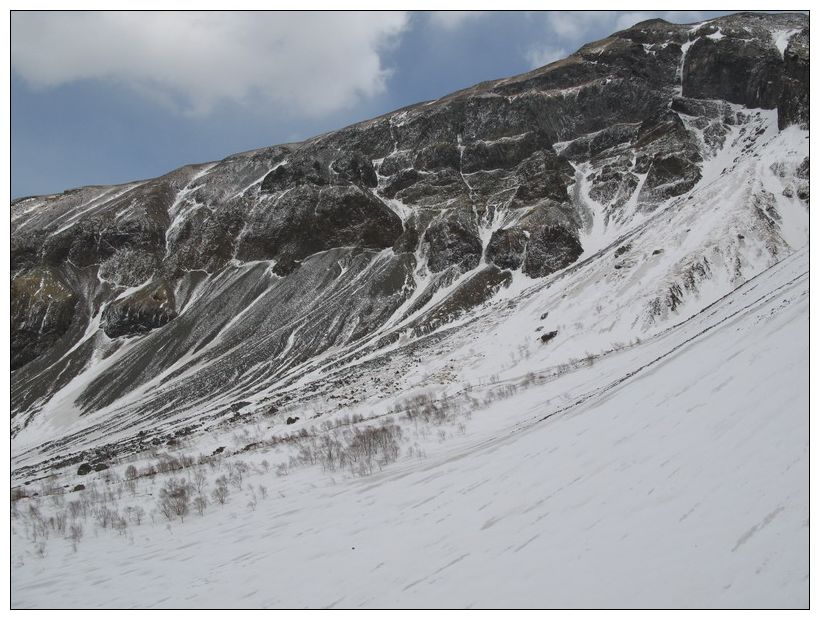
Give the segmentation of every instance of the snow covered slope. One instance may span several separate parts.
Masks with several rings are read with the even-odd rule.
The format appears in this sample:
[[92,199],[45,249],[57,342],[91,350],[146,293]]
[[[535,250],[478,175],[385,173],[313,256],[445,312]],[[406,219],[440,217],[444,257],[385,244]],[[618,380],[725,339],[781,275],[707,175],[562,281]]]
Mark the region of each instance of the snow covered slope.
[[12,203],[12,604],[16,606],[807,606],[808,477],[809,27],[806,15],[738,14],[689,26],[651,20],[585,46],[565,59],[523,75],[486,83],[318,137],[179,169],[163,177],[116,187],[90,187]]
[[[244,485],[267,484],[268,496],[251,509],[238,500],[167,526],[146,521],[120,535],[91,524],[76,553],[67,540],[51,539],[42,559],[33,550],[22,523],[12,522],[12,606],[267,607],[806,607],[808,603],[808,322],[808,253],[803,251],[775,265],[683,323],[649,339],[542,382],[537,381],[471,416],[467,432],[443,441],[427,440],[425,458],[407,457],[366,478],[297,467],[286,478],[258,470]],[[137,494],[120,502],[150,505],[157,488],[145,483]],[[282,447],[251,456],[276,462]]]

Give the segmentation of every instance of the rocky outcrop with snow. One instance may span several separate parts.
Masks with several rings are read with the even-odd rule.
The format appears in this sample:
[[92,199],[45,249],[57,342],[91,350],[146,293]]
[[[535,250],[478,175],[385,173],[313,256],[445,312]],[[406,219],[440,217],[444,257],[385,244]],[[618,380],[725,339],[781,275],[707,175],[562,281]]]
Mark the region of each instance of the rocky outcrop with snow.
[[[415,360],[460,352],[453,374],[490,364],[492,348],[519,347],[535,339],[538,325],[558,334],[548,346],[568,357],[622,339],[643,338],[690,316],[808,242],[809,20],[805,15],[739,14],[689,26],[651,20],[587,45],[565,59],[523,75],[485,83],[302,142],[235,155],[218,162],[184,167],[158,179],[110,187],[86,187],[57,195],[19,199],[11,205],[12,374],[11,415],[18,464],[58,463],[63,454],[103,437],[136,448],[179,428],[199,432],[218,427],[237,415],[256,416],[299,403],[332,407],[379,395],[388,397],[413,384]],[[526,335],[505,333],[504,319],[526,325]],[[488,344],[483,353],[462,348],[480,335]],[[374,368],[392,379],[372,386]],[[540,325],[546,311],[552,324]]]

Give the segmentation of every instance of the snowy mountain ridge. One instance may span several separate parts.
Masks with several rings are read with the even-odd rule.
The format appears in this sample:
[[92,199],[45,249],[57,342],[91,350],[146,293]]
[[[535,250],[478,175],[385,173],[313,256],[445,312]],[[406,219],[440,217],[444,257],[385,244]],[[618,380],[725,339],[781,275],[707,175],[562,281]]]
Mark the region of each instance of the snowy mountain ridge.
[[281,145],[181,168],[157,179],[21,199],[11,203],[12,369],[12,606],[309,607],[798,607],[808,605],[809,19],[804,15],[743,13],[695,24],[644,21],[530,73],[485,83],[299,143]]
[[[482,85],[307,141],[234,156],[220,162],[183,168],[159,179],[118,187],[84,188],[56,196],[19,200],[12,205],[12,422],[15,462],[30,464],[110,437],[165,441],[173,434],[225,428],[235,416],[253,418],[274,410],[302,409],[321,399],[324,411],[377,395],[365,388],[367,369],[378,362],[400,378],[380,393],[390,397],[414,386],[405,373],[415,353],[510,304],[535,297],[543,311],[603,315],[597,333],[552,319],[542,328],[559,333],[547,352],[562,357],[598,352],[616,340],[639,339],[683,318],[808,242],[807,109],[795,74],[807,68],[808,24],[806,16],[741,14],[685,27],[652,20],[585,47],[571,57],[525,75]],[[606,281],[582,304],[577,287]],[[532,338],[516,335],[514,346],[533,346]],[[539,321],[510,315],[511,324]]]

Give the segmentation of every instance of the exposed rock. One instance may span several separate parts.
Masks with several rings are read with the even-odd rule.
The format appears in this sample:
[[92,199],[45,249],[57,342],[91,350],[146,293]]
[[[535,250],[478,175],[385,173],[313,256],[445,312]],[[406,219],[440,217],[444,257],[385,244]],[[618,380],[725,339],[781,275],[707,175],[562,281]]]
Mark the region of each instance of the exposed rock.
[[592,175],[592,182],[589,192],[590,198],[604,205],[612,203],[615,208],[622,206],[631,197],[639,182],[638,177],[625,169],[628,164],[602,166],[601,173]]
[[331,166],[332,170],[336,175],[335,182],[349,182],[355,184],[359,184],[369,188],[373,188],[377,186],[378,182],[377,176],[371,160],[359,151],[347,152],[333,162]]
[[393,251],[397,253],[414,252],[419,244],[420,236],[415,218],[413,218],[405,223],[404,231],[402,233],[393,245]]
[[[418,176],[403,172],[398,177],[403,184],[407,183],[406,187],[402,187],[394,196],[407,205],[413,205],[421,207],[436,207],[447,201],[466,197],[469,193],[469,189],[461,175],[457,170],[449,169],[443,169],[433,172],[417,173]],[[392,184],[387,187],[388,193],[394,187]]]
[[78,222],[68,229],[64,231],[51,234],[44,241],[41,252],[41,259],[44,264],[55,266],[59,266],[69,261],[80,268],[98,262],[98,244],[101,227],[98,221],[91,219],[85,219]]
[[419,170],[434,171],[447,168],[459,170],[461,165],[461,154],[458,147],[455,143],[447,143],[439,142],[431,145],[420,150],[414,161],[414,167]]
[[101,263],[98,274],[100,278],[106,280],[119,287],[131,287],[139,285],[153,276],[158,267],[158,262],[155,255],[138,249],[124,248],[115,252],[112,256]]
[[700,168],[689,160],[677,155],[666,156],[658,154],[653,159],[648,171],[647,177],[641,189],[639,200],[643,202],[660,202],[670,197],[677,196],[686,192],[693,188],[701,178]]
[[290,156],[288,160],[280,164],[267,174],[261,183],[260,190],[264,193],[271,193],[281,191],[300,185],[308,183],[314,185],[326,185],[331,183],[331,173],[329,168],[332,158],[328,152],[311,152],[304,150]]
[[462,172],[469,173],[481,170],[506,169],[517,165],[537,151],[542,150],[552,150],[551,143],[545,135],[539,132],[528,132],[518,136],[506,137],[491,141],[477,141],[464,147],[462,163]]
[[320,188],[313,185],[301,185],[280,196],[266,197],[250,216],[238,238],[236,257],[242,260],[261,260],[278,259],[280,263],[289,265],[311,254],[335,247],[346,246],[379,249],[392,246],[402,233],[401,220],[384,203],[367,191],[352,185],[343,186],[335,185]]
[[805,28],[797,34],[792,36],[784,52],[784,64],[781,95],[778,101],[778,124],[781,129],[796,123],[808,130],[810,123],[810,92],[809,88],[810,78],[810,64],[809,29]]
[[568,160],[549,151],[538,151],[521,163],[516,170],[516,179],[518,183],[518,187],[515,193],[514,202],[518,205],[530,204],[542,200],[554,200],[560,202],[568,201],[568,186],[574,182],[574,170]]
[[604,129],[590,136],[584,136],[568,144],[565,149],[560,152],[561,156],[579,161],[583,161],[598,157],[611,149],[620,145],[631,145],[637,137],[639,126],[633,123],[626,124],[620,123]]
[[428,265],[432,272],[439,272],[452,265],[456,265],[462,271],[467,271],[476,267],[480,260],[483,248],[472,213],[466,209],[456,209],[444,217],[433,222],[424,233],[424,239],[427,245],[428,257]]
[[403,170],[412,169],[414,164],[414,157],[412,152],[408,150],[402,150],[390,154],[379,164],[377,172],[382,176],[393,176]]
[[718,100],[708,100],[676,96],[672,98],[671,110],[685,114],[694,117],[702,117],[716,119],[722,119],[726,117],[730,114],[731,109],[726,102]]
[[184,221],[169,232],[168,251],[163,264],[169,278],[179,277],[186,272],[201,270],[210,273],[215,273],[224,267],[233,256],[236,240],[244,224],[239,206],[226,206],[213,210],[202,206],[191,209]]
[[343,151],[340,156],[338,149],[325,149],[320,146],[314,149],[303,148],[291,154],[264,177],[260,188],[263,193],[271,193],[284,190],[303,184],[310,184],[320,186],[332,184],[343,184],[350,183],[367,187],[375,187],[377,183],[377,176],[371,160],[357,149]]
[[420,173],[414,168],[404,169],[397,172],[393,178],[387,183],[382,192],[385,197],[390,198],[395,198],[397,193],[412,186],[422,178]]
[[577,238],[564,227],[546,225],[531,234],[527,247],[527,252],[523,267],[523,272],[532,277],[544,277],[573,263],[582,254],[583,250]]
[[164,325],[177,316],[173,292],[165,280],[151,282],[140,289],[121,299],[115,301],[108,305],[102,313],[101,326],[105,333],[112,338],[146,333]]
[[506,229],[497,229],[492,235],[486,250],[487,259],[502,269],[516,269],[520,267],[523,261],[527,243],[528,233],[519,228],[510,228]]
[[810,178],[810,160],[807,156],[801,163],[798,167],[796,171],[796,177],[807,180]]
[[664,111],[664,112],[647,119],[638,128],[637,138],[633,144],[634,148],[652,152],[663,148],[667,153],[671,150],[683,149],[688,151],[696,161],[702,159],[693,143],[692,137],[685,127],[679,115],[672,111]]
[[614,253],[614,257],[619,257],[624,254],[628,252],[631,248],[631,243],[630,245],[629,243],[624,245],[617,248]]
[[78,298],[76,294],[53,267],[37,267],[15,277],[11,283],[11,369],[15,370],[30,361],[55,344],[67,331],[73,319]]
[[808,203],[810,199],[810,187],[808,181],[805,181],[798,184],[797,191],[797,197],[807,203]]
[[481,270],[459,286],[447,299],[422,318],[415,326],[422,332],[426,332],[444,323],[448,322],[490,299],[502,286],[508,286],[512,278],[511,274],[494,266],[490,266]]
[[10,269],[13,277],[22,270],[34,267],[40,262],[40,252],[43,245],[43,233],[40,231],[27,234],[13,234],[10,239]]
[[740,38],[741,33],[734,37],[732,32],[727,33],[722,31],[725,37],[718,39],[700,37],[692,44],[686,56],[683,71],[683,96],[705,99],[720,99],[754,108],[777,108],[783,85],[783,61],[776,48],[758,39]]
[[171,183],[163,177],[137,186],[105,204],[105,210],[65,226],[59,227],[45,238],[41,253],[42,263],[57,266],[69,261],[75,267],[82,268],[101,263],[122,249],[132,249],[147,254],[159,255],[165,251],[165,232],[169,224],[168,210],[175,198],[175,191]]
[[364,248],[380,249],[392,246],[402,231],[401,221],[395,213],[373,195],[351,187],[341,188],[333,187],[322,191],[315,209],[315,225],[319,236],[326,247],[337,247],[345,245],[354,245]]

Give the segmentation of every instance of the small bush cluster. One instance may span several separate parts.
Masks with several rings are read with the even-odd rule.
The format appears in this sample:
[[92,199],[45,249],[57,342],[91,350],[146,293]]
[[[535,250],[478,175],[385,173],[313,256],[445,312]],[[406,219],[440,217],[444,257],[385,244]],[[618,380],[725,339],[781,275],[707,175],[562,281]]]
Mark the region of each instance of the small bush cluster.
[[[312,437],[303,440],[291,465],[320,465],[325,472],[348,470],[355,475],[368,475],[373,473],[376,467],[380,469],[398,459],[402,434],[401,427],[391,422],[385,422],[380,425],[349,429],[334,433],[325,433],[318,438]],[[287,475],[281,466],[276,472],[280,475]]]

